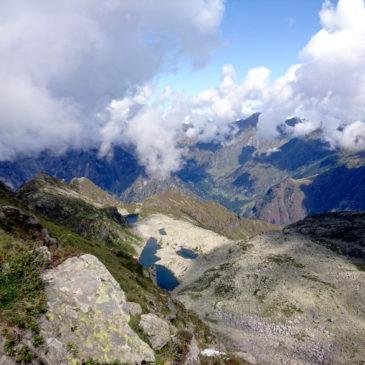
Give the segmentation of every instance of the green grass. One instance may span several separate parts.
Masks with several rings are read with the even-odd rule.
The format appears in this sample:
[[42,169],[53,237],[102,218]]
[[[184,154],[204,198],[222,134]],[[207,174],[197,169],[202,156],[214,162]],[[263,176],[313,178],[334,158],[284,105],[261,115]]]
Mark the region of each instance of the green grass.
[[268,260],[279,265],[283,265],[292,266],[296,268],[304,268],[305,266],[297,261],[289,255],[284,254],[282,255],[272,255],[268,256]]
[[26,329],[30,329],[37,333],[37,319],[41,314],[46,312],[46,297],[43,282],[40,274],[45,265],[40,256],[37,252],[24,249],[4,258],[1,263],[0,280],[0,323],[11,325]]
[[47,301],[43,282],[40,274],[46,265],[41,254],[36,251],[37,242],[29,241],[23,241],[18,238],[2,232],[0,235],[0,326],[1,332],[5,339],[4,348],[4,352],[9,356],[15,357],[16,361],[21,362],[28,362],[32,360],[34,356],[30,348],[22,343],[24,331],[30,331],[32,335],[31,342],[34,347],[40,347],[43,343],[43,337],[39,335],[39,331],[38,318],[47,311]]
[[[88,239],[74,232],[69,228],[36,214],[41,224],[31,231],[25,226],[21,226],[15,221],[8,227],[2,226],[8,232],[0,231],[0,329],[5,339],[5,349],[6,353],[24,362],[29,361],[30,356],[36,360],[36,352],[34,348],[39,347],[43,351],[44,341],[39,332],[38,319],[41,314],[46,312],[46,296],[41,274],[46,265],[40,258],[34,249],[44,244],[39,237],[33,234],[43,226],[48,229],[50,236],[56,238],[59,243],[58,247],[51,246],[52,261],[49,265],[54,267],[61,263],[69,257],[85,254],[95,255],[106,267],[120,285],[129,301],[136,302],[140,304],[144,313],[154,313],[162,318],[170,313],[168,304],[171,299],[169,294],[155,286],[151,279],[145,276],[144,269],[132,256],[128,246],[133,246],[138,238],[125,229],[125,245],[111,244],[105,241]],[[195,336],[201,347],[206,347],[215,340],[209,329],[195,314],[176,301],[176,318],[171,323],[176,327],[179,340],[179,346],[171,343],[156,353],[157,363],[161,364],[170,359],[176,363],[184,358],[188,344],[184,340],[183,332],[186,328],[193,329]],[[31,340],[32,344],[29,349],[24,344],[22,335],[29,331],[33,333]],[[17,206],[26,212],[30,211],[18,202],[10,200],[6,203]],[[130,326],[136,330],[138,323],[138,318],[131,318]],[[84,364],[94,364],[93,359],[85,360]]]
[[288,302],[288,301],[280,299],[275,299],[270,303],[266,304],[263,309],[263,316],[268,317],[279,317],[290,318],[296,315],[304,313],[303,312],[303,310],[296,305],[296,304]]
[[77,345],[73,342],[68,342],[67,345],[67,351],[74,357],[76,357],[78,354],[78,350]]

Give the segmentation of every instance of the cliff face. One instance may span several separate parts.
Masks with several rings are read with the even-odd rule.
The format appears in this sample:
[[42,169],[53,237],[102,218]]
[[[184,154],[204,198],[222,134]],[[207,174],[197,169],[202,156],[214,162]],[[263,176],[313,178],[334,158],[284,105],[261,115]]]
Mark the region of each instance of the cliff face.
[[289,178],[271,188],[267,193],[264,198],[258,201],[255,206],[254,211],[258,218],[273,224],[286,225],[304,218],[306,216],[307,212],[304,205],[305,193],[301,190],[301,186],[308,184],[311,181],[305,180],[297,181]]
[[340,166],[308,179],[302,179],[296,180],[289,178],[278,184],[271,187],[265,195],[257,199],[253,212],[255,216],[268,222],[284,225],[298,221],[308,215],[330,211],[360,211],[365,210],[365,166],[353,167]]

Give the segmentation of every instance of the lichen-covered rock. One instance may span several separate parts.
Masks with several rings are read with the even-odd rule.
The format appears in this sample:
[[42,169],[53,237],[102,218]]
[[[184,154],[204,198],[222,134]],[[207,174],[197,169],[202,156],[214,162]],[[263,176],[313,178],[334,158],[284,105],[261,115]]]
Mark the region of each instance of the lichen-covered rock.
[[48,304],[48,311],[45,317],[41,322],[41,332],[45,339],[49,350],[47,354],[48,361],[53,364],[65,364],[90,359],[102,363],[110,363],[118,359],[121,363],[138,364],[143,360],[148,361],[154,361],[154,352],[146,343],[141,340],[128,324],[130,318],[124,293],[117,282],[98,259],[91,255],[82,255],[84,256],[70,258],[54,269],[50,270],[44,274]]
[[134,315],[134,316],[143,314],[142,313],[142,309],[140,304],[139,303],[131,302],[127,302],[127,309],[130,315]]
[[200,351],[198,343],[195,337],[196,336],[193,336],[188,347],[188,351],[184,365],[195,365],[200,364],[200,358],[199,360]]
[[47,263],[50,263],[52,259],[52,255],[47,246],[41,246],[36,249],[36,252],[38,252],[42,260]]
[[236,352],[233,354],[242,359],[246,362],[251,365],[256,365],[257,363],[256,358],[251,354],[246,352],[238,351],[240,352]]
[[141,316],[140,326],[144,332],[148,337],[151,345],[153,349],[157,350],[162,348],[168,343],[170,339],[170,335],[169,324],[154,314],[148,313],[150,314],[145,314]]

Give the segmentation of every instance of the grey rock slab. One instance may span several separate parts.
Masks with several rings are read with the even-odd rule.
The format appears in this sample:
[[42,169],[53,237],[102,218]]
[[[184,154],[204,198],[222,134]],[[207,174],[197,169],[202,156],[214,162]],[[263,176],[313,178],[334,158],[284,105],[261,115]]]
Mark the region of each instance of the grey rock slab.
[[42,276],[45,282],[48,301],[48,312],[41,321],[41,332],[44,337],[49,349],[47,356],[50,363],[61,364],[79,360],[91,358],[102,363],[110,363],[116,360],[129,364],[139,364],[142,360],[149,361],[154,361],[154,352],[130,327],[128,323],[130,318],[124,293],[117,282],[102,263],[95,257],[91,255],[70,258],[54,269],[48,271]]
[[245,352],[235,352],[235,355],[240,358],[244,360],[249,364],[251,365],[255,365],[257,364],[257,360],[256,359],[252,354]]
[[130,315],[134,315],[134,316],[143,314],[142,313],[142,309],[140,304],[135,302],[127,302],[127,309]]
[[143,314],[141,317],[140,324],[139,324],[143,331],[148,337],[151,344],[152,348],[156,350],[160,349],[168,343],[170,339],[170,333],[169,324],[154,314],[148,313],[150,314]]
[[198,343],[195,337],[194,335],[188,347],[188,352],[184,365],[195,365],[200,364],[200,358],[199,360],[200,351]]

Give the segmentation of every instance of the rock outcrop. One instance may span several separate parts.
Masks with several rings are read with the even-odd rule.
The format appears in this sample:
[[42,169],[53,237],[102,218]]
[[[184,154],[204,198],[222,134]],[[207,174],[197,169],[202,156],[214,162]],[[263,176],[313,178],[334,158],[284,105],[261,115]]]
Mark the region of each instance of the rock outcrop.
[[288,235],[291,234],[298,234],[309,237],[314,241],[321,244],[338,253],[346,255],[354,259],[365,260],[365,212],[333,212],[331,213],[325,213],[309,216],[298,222],[284,228],[284,233]]
[[126,245],[127,241],[130,243],[138,243],[126,231],[127,223],[125,219],[119,212],[117,206],[106,207],[91,197],[81,193],[72,186],[45,174],[41,174],[31,181],[23,185],[16,193],[17,198],[24,204],[28,205],[31,209],[56,222],[67,227],[76,233],[81,235],[88,239],[103,241],[120,246]]
[[85,361],[90,358],[99,363],[111,363],[117,360],[122,363],[139,364],[143,361],[154,361],[154,352],[130,327],[128,323],[130,319],[125,296],[119,285],[101,262],[95,257],[91,255],[70,258],[54,269],[47,271],[43,277],[46,284],[46,290],[48,301],[48,311],[46,315],[41,321],[41,333],[45,339],[48,349],[47,358],[50,364],[67,364],[72,361]]
[[150,314],[143,314],[139,324],[143,331],[148,337],[150,342],[153,349],[158,350],[165,346],[170,340],[170,333],[169,324],[154,314],[148,313]]

